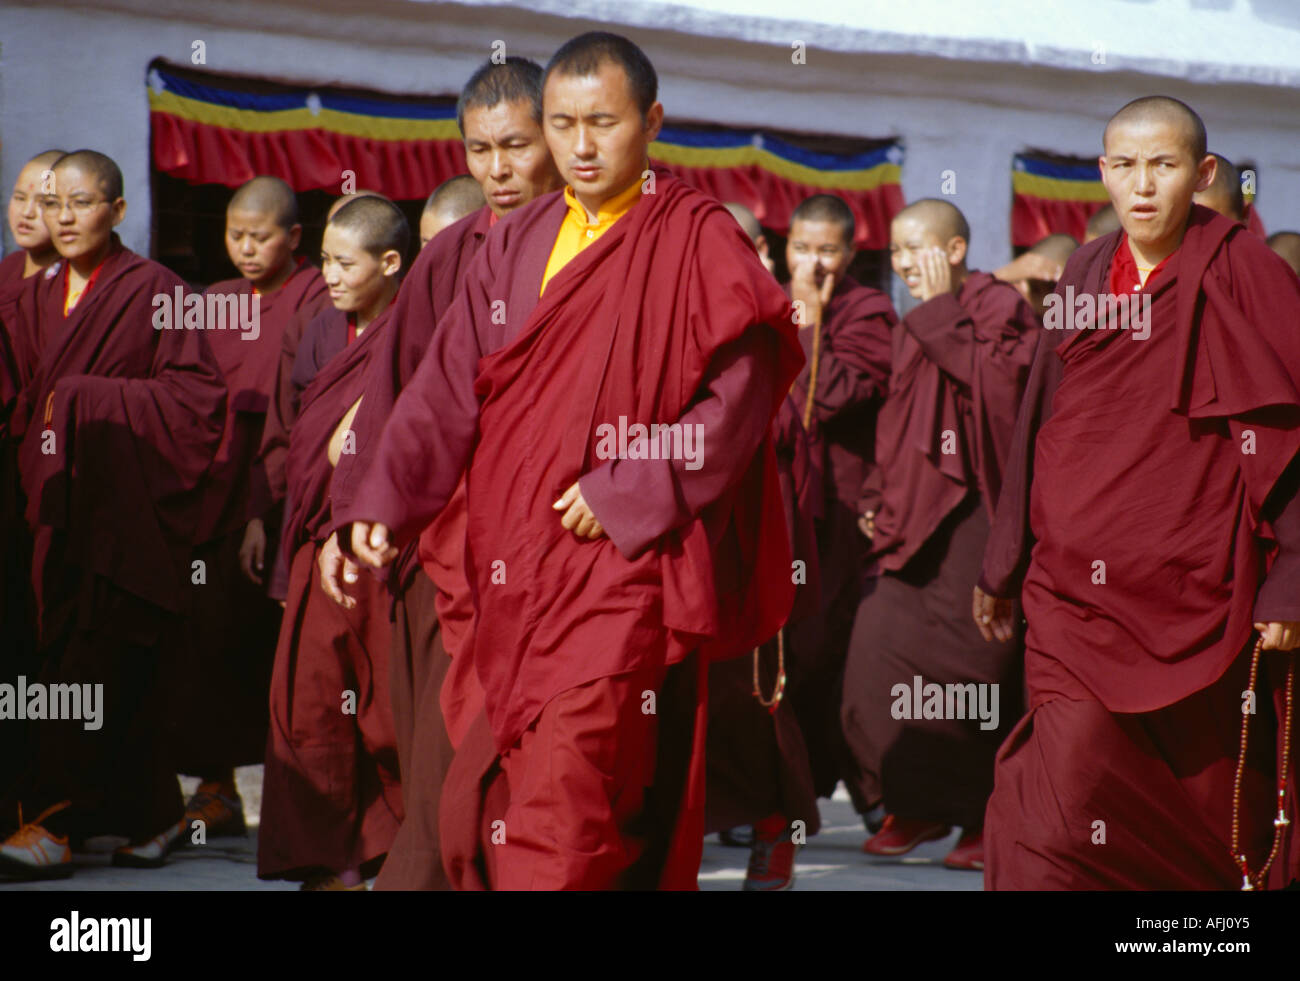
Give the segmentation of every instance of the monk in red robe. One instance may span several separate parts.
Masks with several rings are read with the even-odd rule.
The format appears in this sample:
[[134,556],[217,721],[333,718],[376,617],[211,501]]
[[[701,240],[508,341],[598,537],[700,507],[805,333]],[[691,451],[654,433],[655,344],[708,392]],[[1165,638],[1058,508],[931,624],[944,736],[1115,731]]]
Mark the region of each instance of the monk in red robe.
[[[561,184],[541,131],[541,65],[511,56],[499,65],[488,61],[475,72],[462,91],[458,110],[473,187],[469,189],[456,177],[435,192],[432,210],[441,221],[486,198],[488,206],[463,214],[444,230],[433,226],[430,244],[421,252],[399,292],[389,324],[367,374],[366,390],[353,424],[358,452],[342,458],[332,481],[331,494],[336,526],[351,521],[358,503],[357,488],[376,458],[381,430],[401,390],[407,385],[488,230],[496,221]],[[389,663],[390,690],[403,780],[404,820],[376,883],[376,889],[446,889],[450,885],[442,860],[438,830],[441,789],[455,746],[441,707],[444,684],[473,618],[473,605],[465,569],[465,492],[460,486],[447,507],[390,568],[387,582],[394,598],[392,646]],[[330,538],[321,554],[323,587],[342,604],[351,603],[343,573],[355,581],[356,567],[341,555],[336,538]],[[467,661],[452,677],[445,692],[456,716],[473,717],[482,706],[472,666]]]
[[[962,596],[978,569],[1000,485],[1001,470],[1040,329],[1034,312],[1011,286],[965,265],[970,229],[961,212],[948,201],[924,198],[901,211],[890,226],[892,267],[920,303],[894,333],[894,372],[877,431],[876,503],[868,505],[874,578],[859,605],[844,681],[843,721],[856,766],[857,793],[870,804],[883,803],[887,816],[882,827],[862,846],[866,854],[900,856],[924,841],[946,837],[955,823],[964,835],[944,861],[952,869],[982,869],[981,831],[997,747],[1020,713],[1021,647],[1012,639],[990,650],[966,618]],[[939,690],[941,703],[922,702]]]
[[[382,567],[448,503],[468,462],[466,564],[477,613],[468,651],[483,691],[484,709],[458,747],[451,769],[500,770],[509,804],[498,812],[486,801],[480,823],[455,840],[473,843],[489,828],[488,856],[443,854],[455,886],[487,884],[504,889],[694,887],[702,843],[704,711],[709,659],[749,652],[783,623],[794,595],[769,425],[800,363],[789,304],[722,207],[646,161],[662,120],[654,69],[636,45],[616,35],[593,32],[562,45],[547,68],[543,132],[569,187],[509,216],[492,230],[415,375],[398,400],[357,498],[371,518],[353,523],[351,548],[366,563]],[[486,762],[464,751],[486,732],[493,755]]]
[[329,532],[329,485],[335,463],[355,448],[350,418],[362,392],[366,366],[387,319],[411,233],[399,208],[380,196],[351,198],[327,224],[322,243],[322,270],[334,309],[313,319],[298,348],[294,376],[301,390],[286,463],[287,494],[281,553],[289,562],[285,612],[271,684],[271,728],[266,749],[258,861],[259,877],[302,880],[304,890],[359,889],[383,860],[401,819],[400,789],[387,681],[389,623],[382,583],[370,576],[353,606],[346,610],[325,596],[316,573],[316,557]]
[[[266,742],[268,693],[281,609],[267,594],[256,565],[263,560],[262,520],[254,505],[264,492],[267,477],[256,461],[285,328],[296,313],[310,318],[327,303],[326,287],[315,267],[295,255],[301,236],[295,192],[281,179],[263,175],[243,184],[233,195],[226,211],[226,247],[241,276],[209,286],[205,301],[216,317],[206,335],[227,382],[230,401],[221,446],[204,482],[204,497],[191,561],[202,563],[203,577],[190,590],[189,630],[183,647],[172,660],[166,683],[174,713],[171,738],[180,771],[201,776],[200,786],[187,805],[187,819],[204,821],[206,835],[245,834],[243,805],[235,785],[234,767],[262,762]],[[246,558],[250,547],[256,550],[252,581],[241,570],[241,547]]]
[[125,214],[121,173],[108,156],[82,149],[54,163],[54,191],[43,198],[44,217],[63,261],[28,282],[17,327],[38,359],[26,366],[13,432],[22,439],[19,464],[35,546],[32,574],[38,614],[40,685],[70,685],[80,700],[63,699],[58,721],[49,716],[34,732],[29,765],[0,808],[6,820],[23,808],[19,829],[0,846],[0,863],[21,876],[67,875],[72,870],[70,842],[92,834],[120,834],[131,841],[114,854],[115,864],[158,866],[187,830],[173,760],[161,724],[160,661],[174,646],[192,573],[187,561],[198,501],[197,487],[215,452],[224,422],[226,391],[202,331],[186,328],[185,287],[170,271],[125,249],[112,230]]
[[[10,332],[17,324],[17,304],[26,279],[44,270],[59,258],[42,216],[42,186],[53,164],[64,152],[51,149],[27,161],[16,179],[8,206],[9,228],[19,249],[0,261],[0,624],[4,625],[5,647],[0,662],[6,676],[34,675],[34,603],[31,591],[31,538],[24,518],[17,464],[17,443],[9,434],[8,424],[21,384],[19,363]],[[22,726],[14,722],[0,728],[0,788],[9,785],[25,757]]]
[[[1256,235],[1191,200],[1214,179],[1204,126],[1192,109],[1168,97],[1146,97],[1121,108],[1105,128],[1101,175],[1124,228],[1081,248],[1067,266],[1030,376],[973,605],[980,631],[1003,642],[1016,630],[1011,600],[1020,596],[1027,625],[1025,663],[1030,710],[1000,749],[987,817],[987,889],[1226,889],[1284,884],[1296,875],[1294,778],[1282,783],[1279,760],[1285,681],[1300,634],[1300,504],[1296,499],[1300,442],[1300,350],[1294,342],[1300,283]],[[1252,669],[1257,638],[1264,649]]]
[[799,337],[807,362],[792,390],[808,435],[813,464],[821,490],[816,520],[822,600],[820,614],[794,625],[787,634],[798,669],[792,678],[790,699],[806,736],[818,796],[829,797],[851,767],[838,712],[848,643],[863,582],[865,543],[857,525],[861,487],[875,466],[875,420],[887,390],[890,373],[890,335],[898,320],[887,295],[858,283],[846,274],[854,254],[855,219],[847,205],[834,195],[816,195],[803,202],[794,212],[785,256],[792,275],[788,290],[799,315]]

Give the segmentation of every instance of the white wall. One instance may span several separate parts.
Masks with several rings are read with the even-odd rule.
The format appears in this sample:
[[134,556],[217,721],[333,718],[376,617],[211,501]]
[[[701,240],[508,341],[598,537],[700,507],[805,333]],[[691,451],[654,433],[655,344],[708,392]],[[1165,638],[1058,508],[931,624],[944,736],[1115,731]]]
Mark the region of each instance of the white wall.
[[[1011,154],[1031,146],[1084,156],[1097,153],[1103,121],[1130,97],[1159,92],[1185,99],[1202,113],[1214,148],[1234,160],[1249,155],[1260,168],[1262,218],[1270,231],[1300,227],[1300,162],[1294,134],[1300,130],[1300,102],[1293,89],[1224,84],[1213,86],[1116,72],[976,62],[915,55],[849,54],[810,48],[806,65],[791,65],[789,42],[760,44],[659,31],[626,31],[647,49],[661,75],[661,97],[671,117],[875,137],[902,136],[907,148],[902,181],[907,199],[937,194],[943,170],[957,173],[957,203],[973,227],[972,260],[977,267],[995,267],[1008,259]],[[50,146],[99,148],[123,166],[129,208],[121,233],[128,246],[146,252],[149,238],[147,63],[156,56],[187,64],[195,38],[206,42],[206,68],[303,82],[349,84],[396,92],[452,93],[501,38],[510,52],[544,59],[560,42],[595,23],[518,10],[384,0],[360,13],[347,1],[197,4],[190,0],[106,0],[92,8],[29,4],[4,8],[0,84],[0,182],[7,190],[25,158]]]

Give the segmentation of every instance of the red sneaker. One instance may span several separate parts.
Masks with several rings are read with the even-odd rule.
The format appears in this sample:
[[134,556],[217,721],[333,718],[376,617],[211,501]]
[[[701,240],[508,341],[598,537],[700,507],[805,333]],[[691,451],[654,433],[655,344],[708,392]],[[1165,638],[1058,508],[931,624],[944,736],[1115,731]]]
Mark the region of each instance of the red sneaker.
[[863,844],[862,849],[865,854],[880,856],[896,856],[906,854],[922,843],[946,837],[952,831],[950,826],[936,822],[911,819],[900,819],[891,814],[886,817],[881,830]]
[[946,867],[957,870],[980,871],[984,870],[984,853],[982,829],[973,831],[964,831],[955,847],[945,858],[943,863]]
[[792,840],[792,828],[782,815],[774,815],[755,824],[753,829],[754,837],[745,880],[742,887],[743,891],[782,891],[792,888],[795,876],[794,869],[795,855],[798,847]]

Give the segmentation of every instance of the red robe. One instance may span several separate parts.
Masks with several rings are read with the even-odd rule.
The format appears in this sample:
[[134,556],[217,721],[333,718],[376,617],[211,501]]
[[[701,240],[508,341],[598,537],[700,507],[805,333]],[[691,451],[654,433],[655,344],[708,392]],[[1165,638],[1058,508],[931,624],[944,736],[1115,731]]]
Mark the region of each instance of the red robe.
[[[260,878],[301,878],[313,869],[370,869],[387,851],[403,815],[387,681],[387,657],[390,634],[383,588],[374,577],[363,577],[354,610],[344,610],[322,591],[315,562],[320,546],[329,534],[330,441],[338,424],[362,392],[366,366],[378,347],[391,311],[383,312],[353,343],[347,343],[349,324],[346,316],[334,310],[313,320],[299,347],[293,375],[302,388],[286,463],[287,494],[281,554],[294,556],[286,591],[286,607],[271,683],[271,726],[267,742],[258,864]],[[346,692],[355,693],[355,706],[350,710],[341,702]]]
[[[617,675],[659,675],[697,650],[707,659],[740,653],[773,634],[789,610],[788,542],[780,529],[780,499],[767,425],[798,365],[787,301],[717,205],[665,174],[658,174],[657,193],[646,198],[555,276],[539,301],[541,277],[566,209],[561,195],[550,195],[499,222],[472,265],[465,286],[384,430],[380,452],[357,497],[404,542],[449,501],[478,434],[468,481],[468,561],[478,612],[471,650],[498,754],[514,750],[552,699]],[[706,426],[708,464],[687,470],[684,460],[595,460],[599,425],[617,426],[621,415],[628,422],[665,420]],[[550,505],[575,478],[609,537],[582,543],[562,528]],[[635,770],[652,734],[641,730],[619,763]],[[698,826],[691,853],[673,853],[679,875],[688,866],[692,883],[699,855]],[[702,767],[692,761],[690,813],[699,806]],[[695,689],[695,745],[702,750],[702,684]],[[611,884],[608,865],[588,879],[579,868],[568,882]],[[509,833],[511,842],[527,841],[525,826]],[[533,858],[572,859],[542,848]],[[511,783],[511,808],[525,808]],[[518,855],[513,869],[527,869],[530,857]],[[593,329],[592,324],[627,325],[617,331]],[[770,323],[777,336],[753,329]]]
[[[422,537],[418,556],[415,542],[407,546],[389,573],[388,581],[394,597],[392,646],[389,657],[390,692],[403,785],[404,819],[376,885],[376,889],[431,889],[448,887],[437,834],[441,785],[454,750],[439,705],[442,686],[474,611],[464,567],[464,486]],[[492,221],[492,212],[486,206],[444,230],[426,245],[405,277],[367,373],[362,402],[351,426],[357,437],[357,454],[341,457],[331,484],[331,504],[337,525],[349,522],[357,487],[375,457],[382,429],[401,391],[409,381]],[[460,674],[477,689],[471,670]]]
[[168,748],[158,729],[163,698],[158,682],[159,658],[177,629],[191,579],[187,556],[198,513],[198,487],[219,442],[227,398],[218,367],[202,334],[186,329],[155,329],[155,296],[174,296],[182,282],[168,270],[125,249],[115,237],[112,249],[70,316],[62,316],[67,272],[59,265],[33,281],[23,294],[20,327],[28,351],[38,353],[12,421],[23,440],[19,459],[29,522],[35,533],[33,577],[39,616],[42,681],[104,684],[103,729],[83,732],[81,723],[49,723],[39,732],[31,775],[17,788],[31,814],[62,798],[72,798],[75,810],[64,825],[137,836],[155,834],[179,816],[179,796]]
[[[859,495],[865,479],[875,470],[875,423],[890,382],[890,337],[898,318],[887,295],[846,278],[837,286],[823,314],[815,396],[809,430],[810,451],[818,499],[815,513],[822,598],[820,614],[793,624],[786,636],[798,670],[788,697],[807,738],[815,786],[820,796],[829,796],[847,768],[848,754],[837,717],[843,667],[864,572],[866,540],[857,526]],[[812,359],[814,328],[798,330],[806,361],[791,391],[800,420],[804,416]]]
[[[204,481],[204,497],[192,560],[206,564],[206,581],[191,588],[188,630],[181,653],[173,659],[167,682],[175,712],[170,728],[181,772],[204,775],[262,761],[267,731],[267,693],[281,615],[280,606],[244,575],[238,560],[246,523],[258,516],[251,501],[264,492],[267,477],[257,458],[285,327],[297,312],[310,316],[328,304],[327,287],[316,268],[299,259],[298,268],[283,286],[269,295],[255,295],[259,307],[257,336],[234,329],[208,331],[206,335],[231,392],[229,410],[217,456]],[[241,278],[215,283],[204,294],[253,299],[250,282]],[[272,560],[276,553],[272,544],[266,554]]]
[[[1139,342],[1126,330],[1049,331],[1031,374],[980,583],[987,593],[1011,597],[1023,581],[1030,713],[1003,746],[988,815],[990,888],[1233,888],[1241,882],[1228,851],[1228,826],[1245,664],[1255,621],[1300,619],[1300,525],[1294,477],[1282,478],[1300,448],[1300,356],[1288,325],[1300,310],[1300,285],[1281,260],[1239,225],[1195,205],[1182,245],[1143,290],[1151,297],[1150,336]],[[1255,869],[1272,831],[1269,815],[1276,761],[1268,751],[1275,726],[1273,674],[1289,655],[1265,652],[1245,788],[1243,827]],[[1057,290],[1106,293],[1121,232],[1093,242],[1073,255]],[[1103,746],[1110,769],[1103,783],[1082,762]],[[1110,845],[1093,848],[1085,823],[1107,820]],[[1273,543],[1279,545],[1266,579],[1263,572]],[[1154,839],[1168,843],[1161,856],[1148,848]]]
[[[977,831],[992,787],[994,754],[1020,713],[1021,666],[1019,641],[986,645],[969,617],[969,596],[983,552],[1005,457],[1031,360],[1042,331],[1032,310],[1015,289],[985,273],[971,272],[956,294],[942,294],[912,309],[894,335],[894,374],[877,429],[878,495],[871,554],[879,571],[859,604],[845,672],[842,718],[854,765],[849,782],[857,801],[869,808],[879,802],[900,818],[937,821]],[[980,704],[964,703],[961,717],[937,719],[895,715],[893,686],[901,682],[911,689],[918,675],[924,684],[997,686],[998,717],[993,720],[989,686],[979,719]]]

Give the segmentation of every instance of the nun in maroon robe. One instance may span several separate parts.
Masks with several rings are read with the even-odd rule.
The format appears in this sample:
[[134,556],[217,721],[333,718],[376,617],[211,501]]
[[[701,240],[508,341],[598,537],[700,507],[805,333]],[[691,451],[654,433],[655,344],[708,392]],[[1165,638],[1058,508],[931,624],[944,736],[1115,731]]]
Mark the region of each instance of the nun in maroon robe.
[[[267,693],[281,615],[280,606],[241,572],[239,554],[246,526],[256,516],[253,503],[264,495],[268,479],[257,459],[286,325],[297,312],[309,318],[328,304],[328,291],[317,269],[300,258],[297,268],[281,287],[269,294],[259,294],[248,280],[239,277],[209,286],[205,296],[220,296],[249,305],[255,296],[258,306],[257,335],[237,321],[206,335],[229,387],[229,409],[220,447],[206,479],[192,560],[204,562],[205,581],[192,587],[184,652],[172,660],[167,684],[173,708],[172,737],[180,772],[207,776],[262,761],[267,734]],[[228,307],[238,315],[240,306]]]
[[[660,170],[656,188],[557,273],[539,300],[543,275],[567,209],[563,194],[548,195],[503,219],[489,235],[444,323],[384,430],[379,454],[358,495],[371,519],[390,526],[399,545],[421,531],[449,500],[474,447],[468,478],[467,565],[477,611],[468,652],[483,689],[485,730],[509,789],[508,809],[485,820],[505,820],[504,842],[492,846],[496,888],[543,888],[657,884],[693,889],[702,841],[703,752],[708,661],[752,650],[783,624],[794,596],[769,424],[799,364],[788,300],[767,274],[736,224],[717,204]],[[688,459],[597,459],[598,428],[624,423],[704,425],[706,449],[702,467],[687,470]],[[608,536],[584,541],[563,528],[552,503],[580,476],[583,494]],[[617,706],[658,693],[658,713],[618,711]],[[483,762],[461,756],[469,737],[458,748],[452,770]],[[611,785],[593,785],[594,767],[609,767]],[[450,873],[474,860],[443,854]],[[544,780],[543,758],[559,769],[555,781]]]
[[845,277],[835,288],[818,327],[798,331],[806,361],[792,391],[801,419],[805,417],[810,373],[813,366],[814,331],[818,329],[817,379],[811,414],[807,416],[810,448],[819,498],[815,512],[822,597],[820,614],[792,625],[787,635],[797,668],[791,678],[790,703],[805,733],[818,796],[829,797],[848,768],[848,754],[838,717],[844,662],[863,579],[866,543],[858,527],[858,499],[864,480],[874,471],[876,418],[890,383],[890,335],[898,320],[886,294]]
[[[718,662],[710,666],[707,745],[706,834],[752,824],[779,814],[789,823],[798,820],[807,834],[815,834],[821,827],[807,746],[797,718],[784,696],[772,707],[761,704],[754,691],[754,657],[758,658],[760,695],[767,701],[778,695],[778,667],[783,660],[787,676],[794,668],[794,653],[784,638],[770,640],[753,654]],[[793,397],[787,395],[774,422],[774,438],[786,525],[794,560],[804,562],[788,624],[816,615],[820,607],[819,576],[813,514],[818,504],[814,493],[821,487],[813,478],[806,435]]]
[[[1149,331],[1109,316],[1086,315],[1089,329],[1045,332],[1015,432],[1003,490],[979,586],[989,596],[1022,598],[1027,626],[1025,660],[1030,710],[999,751],[994,792],[987,808],[987,889],[1232,889],[1244,880],[1230,850],[1233,787],[1255,622],[1300,621],[1300,506],[1296,499],[1300,419],[1300,355],[1292,328],[1300,310],[1300,282],[1256,235],[1201,206],[1193,206],[1182,245],[1150,274],[1141,292],[1151,300]],[[1295,653],[1264,651],[1241,791],[1241,847],[1254,873],[1272,845],[1277,804],[1280,676]],[[1131,294],[1139,279],[1121,230],[1090,243],[1070,258],[1057,294]],[[1291,782],[1281,851],[1270,872],[1271,885],[1297,876],[1295,780]]]
[[[454,751],[444,724],[439,702],[442,683],[474,611],[464,570],[464,486],[417,542],[410,543],[388,573],[388,585],[393,597],[392,645],[389,654],[389,684],[405,811],[402,824],[375,885],[376,889],[448,889],[439,846],[438,819],[441,785]],[[441,231],[421,251],[402,284],[377,349],[367,367],[363,398],[352,424],[357,452],[340,458],[330,489],[334,525],[346,525],[357,517],[357,489],[376,456],[383,427],[402,389],[409,381],[491,225],[494,215],[486,206]]]
[[[844,679],[843,727],[852,752],[857,797],[901,819],[962,826],[968,834],[978,833],[992,784],[993,754],[1021,712],[1020,642],[986,645],[969,617],[966,599],[978,569],[1001,481],[1001,469],[1041,328],[1033,311],[1015,289],[986,273],[971,271],[955,293],[942,293],[913,309],[894,332],[894,372],[877,431],[879,502],[875,504],[875,534],[870,547],[875,574],[858,608]],[[998,718],[974,719],[967,702],[960,718],[918,718],[895,714],[895,684],[913,690],[918,675],[924,684],[996,685]]]
[[[198,515],[198,487],[221,438],[227,391],[203,333],[178,326],[155,329],[156,296],[174,297],[184,286],[171,271],[124,248],[114,234],[111,249],[70,315],[63,316],[68,274],[61,263],[34,280],[21,298],[19,325],[27,351],[39,353],[10,423],[22,442],[19,461],[29,523],[34,532],[33,584],[37,606],[42,683],[103,684],[102,729],[86,731],[81,720],[44,722],[36,734],[27,773],[7,796],[21,800],[28,817],[65,798],[73,805],[44,823],[53,832],[120,834],[140,842],[178,821],[183,810],[171,749],[161,730],[164,692],[159,683],[161,658],[174,647],[190,581],[189,550]],[[0,820],[13,820],[15,807],[0,803]]]
[[301,390],[286,461],[287,493],[280,556],[293,556],[284,588],[286,603],[271,683],[271,727],[267,742],[258,851],[259,878],[303,878],[318,870],[370,872],[390,847],[403,813],[387,680],[387,657],[390,640],[388,606],[382,584],[373,576],[361,576],[353,609],[344,609],[323,592],[315,560],[330,531],[330,441],[343,418],[363,392],[367,364],[381,345],[379,340],[391,315],[390,307],[352,341],[349,316],[333,308],[313,318],[299,346],[292,379]]

